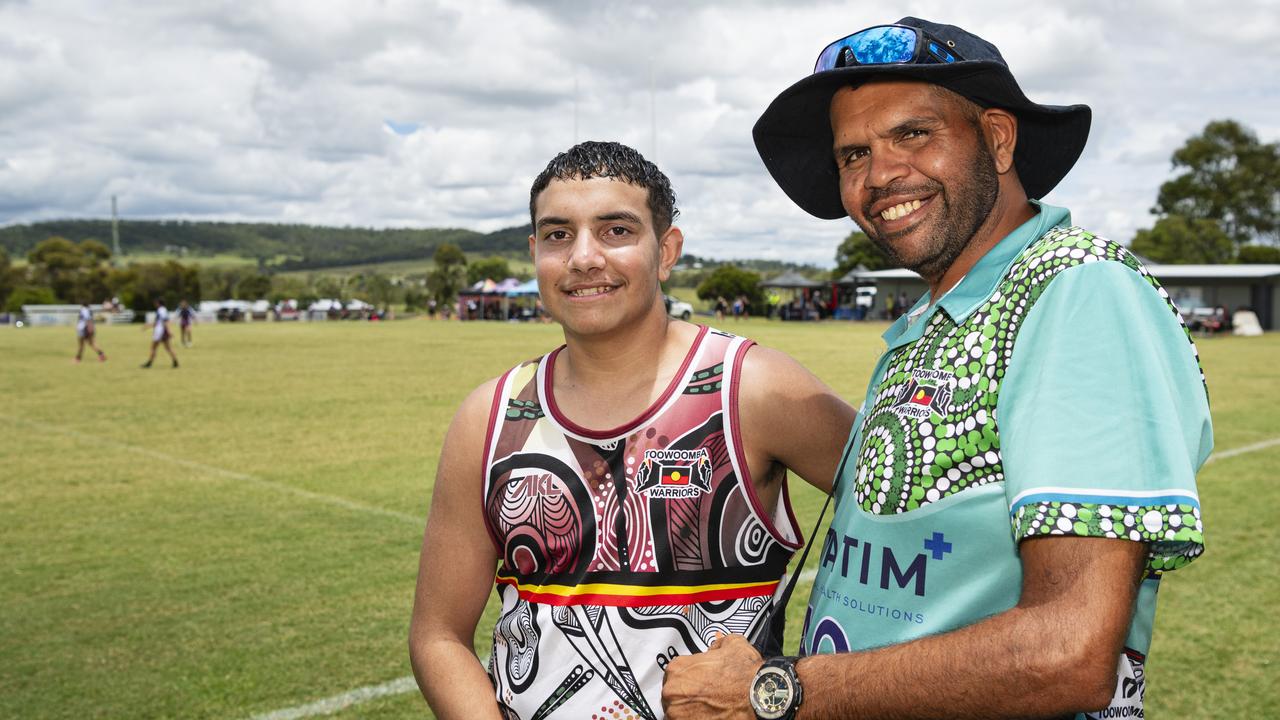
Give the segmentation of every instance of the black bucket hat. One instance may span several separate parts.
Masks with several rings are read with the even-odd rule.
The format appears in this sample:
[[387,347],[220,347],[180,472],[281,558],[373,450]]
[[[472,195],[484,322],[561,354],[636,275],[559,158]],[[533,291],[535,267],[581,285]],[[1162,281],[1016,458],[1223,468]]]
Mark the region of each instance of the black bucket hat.
[[839,193],[838,172],[833,156],[833,136],[829,119],[830,100],[839,88],[861,84],[871,78],[887,76],[921,80],[944,87],[985,108],[994,107],[1009,110],[1018,118],[1018,135],[1013,164],[1029,197],[1039,199],[1053,189],[1069,171],[1084,149],[1091,123],[1091,111],[1087,105],[1054,106],[1035,104],[1024,95],[996,46],[956,26],[938,24],[908,16],[895,24],[919,28],[954,50],[959,59],[951,63],[854,65],[815,73],[786,89],[770,105],[754,126],[753,135],[758,152],[772,176],[792,200],[809,213],[825,220],[846,217]]

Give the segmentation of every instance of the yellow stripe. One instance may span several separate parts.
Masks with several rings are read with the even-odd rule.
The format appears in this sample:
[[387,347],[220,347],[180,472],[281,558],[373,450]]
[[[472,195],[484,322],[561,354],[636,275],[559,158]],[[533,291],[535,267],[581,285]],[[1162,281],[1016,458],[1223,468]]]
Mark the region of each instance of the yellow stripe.
[[513,577],[506,577],[499,575],[496,579],[514,582],[518,590],[522,591],[569,596],[581,594],[603,594],[641,596],[657,595],[690,594],[712,591],[766,586],[777,583],[771,581],[718,584],[695,586],[639,586],[597,583],[590,583],[573,586],[557,585],[537,585],[521,584]]

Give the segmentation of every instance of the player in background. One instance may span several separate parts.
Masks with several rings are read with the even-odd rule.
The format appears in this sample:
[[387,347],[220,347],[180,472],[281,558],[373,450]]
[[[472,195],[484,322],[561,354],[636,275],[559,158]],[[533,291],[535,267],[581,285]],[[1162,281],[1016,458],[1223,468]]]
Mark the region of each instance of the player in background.
[[95,326],[92,311],[87,303],[82,303],[76,326],[76,330],[78,341],[78,350],[74,359],[74,363],[80,363],[85,346],[87,345],[97,353],[99,361],[103,363],[106,359],[105,353],[95,344]]
[[184,298],[180,303],[178,311],[178,316],[180,328],[180,333],[182,345],[187,348],[191,347],[193,341],[191,328],[195,321],[195,312]]
[[151,368],[158,348],[162,344],[172,360],[172,365],[175,369],[179,367],[179,363],[170,343],[171,336],[168,325],[169,313],[162,300],[158,298],[155,301],[156,312],[152,326],[152,340],[149,357],[146,362],[142,364],[142,368]]

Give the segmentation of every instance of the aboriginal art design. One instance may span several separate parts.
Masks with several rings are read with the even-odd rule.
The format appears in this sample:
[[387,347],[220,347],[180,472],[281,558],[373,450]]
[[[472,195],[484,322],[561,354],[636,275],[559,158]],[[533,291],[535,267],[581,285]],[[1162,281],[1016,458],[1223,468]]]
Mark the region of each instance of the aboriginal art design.
[[[891,360],[866,417],[851,490],[863,511],[884,515],[908,512],[967,489],[1004,480],[995,410],[1000,387],[1023,319],[1059,272],[1076,265],[1102,261],[1118,262],[1143,276],[1162,297],[1175,317],[1181,318],[1166,291],[1126,248],[1076,227],[1052,229],[1024,251],[994,293],[959,326],[944,311],[933,314],[918,341],[901,349]],[[1147,572],[1156,573],[1182,566],[1203,551],[1199,508],[1175,498],[1155,501],[1134,497],[1115,504],[1047,501],[1021,505],[1011,517],[1016,538],[1053,533],[1129,538],[1153,542]],[[1199,356],[1184,323],[1190,351]]]
[[552,380],[558,351],[509,371],[499,384],[493,403],[485,458],[484,515],[501,558],[494,582],[503,607],[495,629],[489,671],[502,712],[513,718],[659,718],[663,669],[676,656],[704,651],[719,632],[753,635],[764,625],[782,574],[801,539],[784,490],[777,512],[761,509],[746,469],[737,428],[737,379],[749,341],[702,327],[681,368],[661,398],[635,420],[620,428],[600,432],[574,424],[556,407]]

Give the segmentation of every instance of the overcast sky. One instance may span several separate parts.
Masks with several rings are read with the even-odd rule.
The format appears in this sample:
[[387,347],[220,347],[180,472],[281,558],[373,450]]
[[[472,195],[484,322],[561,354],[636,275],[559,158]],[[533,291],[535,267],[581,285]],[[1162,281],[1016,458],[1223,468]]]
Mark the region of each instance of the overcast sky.
[[425,2],[360,0],[157,2],[0,0],[0,225],[55,218],[109,216],[113,194],[124,218],[185,218],[373,226],[462,227],[485,231],[527,222],[528,186],[551,157],[577,140],[612,139],[632,144],[664,168],[677,190],[688,252],[717,257],[773,257],[829,265],[852,221],[817,221],[793,206],[764,170],[751,141],[750,127],[775,95],[810,71],[818,50],[836,37],[909,14],[963,26],[998,45],[1028,96],[1039,102],[1092,105],[1095,125],[1085,154],[1072,173],[1046,200],[1072,208],[1076,222],[1124,243],[1153,220],[1148,212],[1160,183],[1170,176],[1170,153],[1212,119],[1236,118],[1268,141],[1280,140],[1280,0],[1000,2],[833,3],[455,0]]

